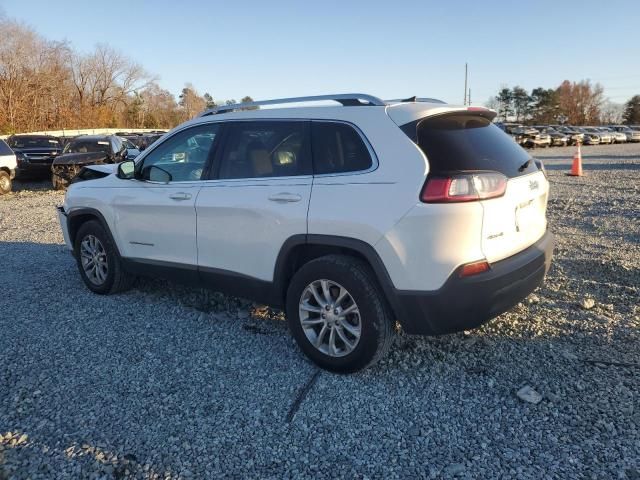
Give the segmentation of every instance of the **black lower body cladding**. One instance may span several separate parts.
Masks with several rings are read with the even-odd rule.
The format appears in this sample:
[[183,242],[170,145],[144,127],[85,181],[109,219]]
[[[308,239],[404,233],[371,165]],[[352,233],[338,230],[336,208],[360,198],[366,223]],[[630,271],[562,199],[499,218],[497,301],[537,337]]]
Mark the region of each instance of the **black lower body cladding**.
[[395,295],[396,312],[406,333],[427,335],[451,333],[475,328],[508,310],[525,298],[543,282],[544,277],[550,266],[554,244],[554,236],[548,231],[538,242],[516,255],[492,264],[489,271],[471,277],[459,278],[457,270],[439,290],[427,292],[405,291],[396,290]]

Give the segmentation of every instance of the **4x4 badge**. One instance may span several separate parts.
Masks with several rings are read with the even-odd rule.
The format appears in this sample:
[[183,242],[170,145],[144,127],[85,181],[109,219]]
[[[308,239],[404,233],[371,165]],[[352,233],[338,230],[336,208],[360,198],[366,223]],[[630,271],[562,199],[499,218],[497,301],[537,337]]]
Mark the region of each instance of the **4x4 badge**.
[[530,190],[535,190],[539,188],[539,184],[537,180],[533,180],[529,182],[529,186]]

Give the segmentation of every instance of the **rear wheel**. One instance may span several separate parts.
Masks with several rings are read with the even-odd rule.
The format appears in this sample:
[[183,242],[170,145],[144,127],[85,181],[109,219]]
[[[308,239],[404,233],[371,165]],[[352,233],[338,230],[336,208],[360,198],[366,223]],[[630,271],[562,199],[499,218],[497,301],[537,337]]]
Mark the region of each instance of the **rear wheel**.
[[75,241],[74,252],[80,274],[86,286],[95,293],[102,294],[108,294],[117,293],[129,289],[136,278],[123,269],[122,262],[115,246],[110,237],[100,223],[94,219],[83,224],[78,231]]
[[12,183],[10,175],[5,171],[1,170],[3,171],[0,171],[0,195],[3,195],[8,193],[11,192],[12,187]]
[[302,350],[311,360],[324,369],[345,373],[357,371],[375,363],[387,353],[393,340],[393,328],[392,315],[369,267],[358,259],[341,255],[330,255],[313,260],[305,265],[294,275],[287,292],[287,319],[291,333]]

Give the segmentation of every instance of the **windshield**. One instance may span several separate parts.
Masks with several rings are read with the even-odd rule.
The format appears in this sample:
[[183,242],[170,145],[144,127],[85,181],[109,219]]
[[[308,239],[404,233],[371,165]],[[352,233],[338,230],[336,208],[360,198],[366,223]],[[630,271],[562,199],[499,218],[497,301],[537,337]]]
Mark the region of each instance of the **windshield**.
[[134,145],[134,144],[125,138],[121,138],[122,141],[126,149],[137,149],[138,147]]
[[49,137],[44,137],[20,136],[18,137],[11,137],[8,142],[12,148],[50,148],[55,149],[61,147],[60,141],[57,139]]
[[66,145],[63,153],[105,153],[110,154],[110,148],[109,141],[105,140],[90,140],[85,139],[73,141]]
[[526,163],[532,157],[510,137],[484,117],[463,113],[458,113],[432,117],[408,124],[401,128],[412,138],[417,138],[417,143],[427,157],[431,172],[437,174],[459,171],[470,171],[487,170],[499,172],[510,178],[538,171],[535,162]]

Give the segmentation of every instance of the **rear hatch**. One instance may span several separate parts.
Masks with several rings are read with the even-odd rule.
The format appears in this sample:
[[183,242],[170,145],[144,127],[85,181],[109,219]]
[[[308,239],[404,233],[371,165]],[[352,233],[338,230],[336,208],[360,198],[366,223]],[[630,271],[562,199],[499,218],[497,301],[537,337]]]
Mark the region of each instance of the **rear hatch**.
[[[458,111],[424,118],[401,127],[418,145],[426,155],[429,165],[426,188],[432,179],[469,177],[475,179],[469,185],[480,185],[481,178],[489,178],[488,186],[496,192],[493,198],[479,194],[476,199],[469,195],[440,200],[446,202],[477,201],[483,206],[483,219],[481,247],[488,262],[496,262],[522,251],[533,244],[543,236],[546,230],[546,209],[548,194],[548,183],[541,163],[535,160],[510,137],[490,121],[493,115],[490,111]],[[495,178],[503,180],[497,188]]]

